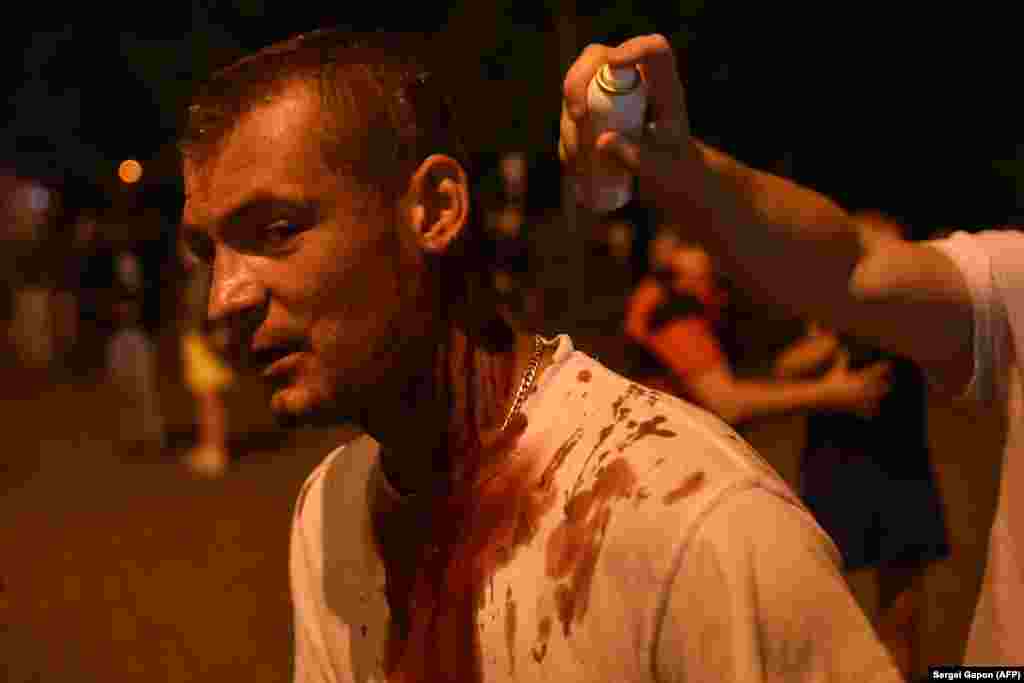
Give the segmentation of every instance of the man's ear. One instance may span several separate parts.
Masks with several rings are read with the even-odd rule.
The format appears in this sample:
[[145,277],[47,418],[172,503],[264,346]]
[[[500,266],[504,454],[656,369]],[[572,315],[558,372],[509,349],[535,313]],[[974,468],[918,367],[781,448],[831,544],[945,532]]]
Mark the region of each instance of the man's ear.
[[470,205],[468,181],[464,168],[454,159],[444,154],[434,154],[424,160],[410,179],[406,195],[406,204],[411,225],[417,244],[428,253],[440,254],[445,252],[462,231],[469,219]]

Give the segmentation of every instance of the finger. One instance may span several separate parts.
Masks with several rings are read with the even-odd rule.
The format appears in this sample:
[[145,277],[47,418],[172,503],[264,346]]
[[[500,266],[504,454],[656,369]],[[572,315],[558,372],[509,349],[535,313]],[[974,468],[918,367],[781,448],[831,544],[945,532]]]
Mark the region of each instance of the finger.
[[631,39],[612,49],[607,52],[606,59],[611,66],[638,65],[648,85],[650,116],[653,120],[678,118],[685,110],[684,94],[674,51],[666,38],[658,33]]
[[591,44],[585,48],[567,72],[563,85],[563,94],[566,111],[573,120],[580,120],[587,113],[587,92],[590,82],[603,64],[607,62],[607,54],[611,48],[598,44]]
[[579,129],[576,123],[568,114],[565,108],[563,107],[560,123],[559,156],[563,164],[568,165],[572,170],[575,165],[579,150]]

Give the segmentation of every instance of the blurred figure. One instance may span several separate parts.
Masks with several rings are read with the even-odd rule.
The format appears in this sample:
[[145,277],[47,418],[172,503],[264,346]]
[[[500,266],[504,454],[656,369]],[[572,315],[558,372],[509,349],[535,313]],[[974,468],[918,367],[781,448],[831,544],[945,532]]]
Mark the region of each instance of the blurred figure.
[[529,294],[526,290],[524,280],[528,266],[528,249],[523,235],[527,217],[528,161],[522,153],[512,152],[502,156],[498,165],[500,184],[496,203],[487,213],[487,228],[495,250],[493,277],[494,287],[501,297],[503,307],[507,315],[514,319],[521,319],[530,307]]
[[79,213],[74,222],[70,238],[64,246],[63,266],[58,274],[57,287],[54,297],[54,335],[58,347],[56,351],[65,370],[72,372],[79,367],[80,353],[79,342],[81,331],[83,278],[86,262],[97,233],[97,218],[94,212],[86,210]]
[[55,193],[39,182],[15,178],[7,203],[8,223],[4,227],[7,245],[15,255],[13,263],[14,271],[11,275],[12,309],[9,336],[21,366],[34,369],[49,369],[53,355],[52,301],[53,297],[52,264],[48,262],[47,244],[50,227],[57,210]]
[[[930,460],[927,425],[927,386],[921,370],[912,361],[883,353],[846,335],[838,340],[848,349],[853,367],[884,360],[893,364],[892,389],[881,401],[878,413],[872,417],[829,412],[811,413],[807,423],[807,440],[802,456],[801,492],[812,512],[841,549],[847,574],[876,572],[879,589],[878,632],[904,674],[912,681],[923,675],[917,655],[924,604],[923,575],[928,565],[949,556],[950,548],[942,503]],[[807,338],[777,360],[778,377],[808,376],[818,370],[829,349],[837,346],[836,336],[812,324]],[[874,213],[854,216],[868,228],[904,238],[902,226]]]
[[500,162],[500,169],[506,202],[510,204],[525,204],[528,190],[528,163],[524,154],[518,152],[504,154]]
[[614,213],[594,222],[592,231],[586,242],[581,305],[574,310],[573,323],[582,348],[602,362],[607,367],[628,377],[629,373],[627,345],[622,333],[622,323],[630,293],[636,283],[632,267],[633,240],[636,230],[633,220],[619,213]]
[[136,443],[143,449],[162,449],[166,441],[164,420],[158,395],[156,351],[153,342],[141,327],[142,305],[142,275],[137,256],[125,249],[118,254],[116,264],[117,279],[112,314],[115,330],[107,345],[106,364],[108,376],[124,399],[120,409],[120,433],[123,440]]
[[628,267],[632,256],[635,228],[632,222],[622,219],[611,221],[607,229],[607,234],[606,238],[610,255],[621,267]]
[[206,306],[208,287],[208,276],[193,264],[188,264],[189,272],[186,284],[185,309],[185,324],[181,340],[182,357],[185,383],[195,399],[198,434],[197,444],[185,455],[185,464],[198,475],[214,478],[222,476],[229,464],[227,412],[222,392],[232,385],[234,378],[233,372],[214,352],[204,332],[203,322],[206,316]]
[[726,291],[716,280],[711,260],[704,248],[683,241],[677,226],[662,226],[651,245],[652,273],[640,283],[630,300],[626,317],[626,334],[641,347],[640,351],[648,360],[634,370],[639,381],[664,391],[689,398],[732,424],[740,424],[759,416],[783,414],[812,409],[871,412],[888,389],[888,366],[882,362],[852,372],[843,356],[819,379],[794,381],[745,379],[736,377],[720,342],[718,330],[727,296]]

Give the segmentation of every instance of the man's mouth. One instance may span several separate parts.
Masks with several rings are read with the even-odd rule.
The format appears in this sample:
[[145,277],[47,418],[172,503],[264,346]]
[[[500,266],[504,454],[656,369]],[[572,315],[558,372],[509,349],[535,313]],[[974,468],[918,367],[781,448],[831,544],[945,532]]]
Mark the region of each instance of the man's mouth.
[[301,359],[301,351],[293,351],[284,354],[271,362],[265,365],[261,375],[266,379],[283,378],[292,372]]
[[291,371],[300,359],[300,355],[304,349],[295,343],[287,345],[281,345],[250,351],[247,356],[245,365],[252,371],[259,374],[265,378],[278,377],[286,374]]

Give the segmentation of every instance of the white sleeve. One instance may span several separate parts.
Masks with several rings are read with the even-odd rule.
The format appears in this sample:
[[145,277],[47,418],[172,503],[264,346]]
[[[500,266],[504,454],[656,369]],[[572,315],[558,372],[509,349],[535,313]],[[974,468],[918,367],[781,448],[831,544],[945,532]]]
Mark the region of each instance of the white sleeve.
[[324,602],[322,591],[323,562],[322,553],[318,553],[311,541],[319,536],[314,513],[310,514],[310,500],[319,494],[320,474],[318,470],[307,480],[297,500],[291,531],[289,571],[294,615],[294,683],[326,683],[334,681],[319,614]]
[[956,232],[948,238],[926,242],[928,246],[938,249],[951,259],[964,276],[971,298],[974,315],[973,340],[974,372],[962,396],[981,401],[990,400],[996,396],[1000,389],[1000,383],[1007,379],[1004,370],[1008,352],[1008,333],[1006,312],[994,283],[991,258],[985,244],[1006,238],[1001,233],[981,233],[974,235],[963,232]]
[[856,603],[830,553],[828,542],[806,512],[762,488],[752,488],[733,493],[710,512],[684,550],[678,570],[664,596],[655,648],[656,673],[659,680],[674,683],[705,681],[757,683],[787,681],[901,681],[900,674],[863,613]]

